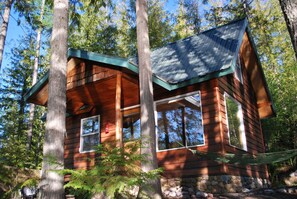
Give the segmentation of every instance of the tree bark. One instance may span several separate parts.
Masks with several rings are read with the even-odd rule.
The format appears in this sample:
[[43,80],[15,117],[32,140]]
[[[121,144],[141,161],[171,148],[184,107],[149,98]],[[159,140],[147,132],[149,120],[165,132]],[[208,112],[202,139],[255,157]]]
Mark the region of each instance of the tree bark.
[[[39,27],[37,30],[36,45],[36,46],[34,62],[32,77],[32,86],[37,82],[38,70],[39,58],[40,52],[41,34],[43,29],[42,25],[41,25]],[[34,114],[35,110],[35,106],[34,104],[30,104],[29,115],[29,127],[27,135],[28,135],[27,147],[27,151],[30,151],[31,149],[32,138],[33,126]],[[42,2],[40,12],[40,24],[41,24],[42,24],[43,16],[44,12],[45,0],[42,0]]]
[[279,0],[287,26],[290,36],[293,47],[295,54],[296,60],[297,58],[297,1],[295,0]]
[[40,186],[42,198],[57,199],[64,198],[64,191],[63,187],[64,183],[64,177],[55,172],[64,168],[64,135],[66,131],[65,125],[66,109],[66,77],[67,55],[68,18],[68,0],[54,0],[54,7],[53,26],[51,42],[51,48],[52,52],[51,57],[51,62],[49,78],[48,103],[48,107],[45,136],[44,140],[43,153],[42,178]]
[[7,31],[9,20],[10,13],[12,5],[14,0],[7,0],[6,3],[4,12],[3,16],[3,20],[1,28],[0,39],[0,71],[1,69],[1,68],[3,56],[4,49],[6,36],[7,35]]
[[[139,59],[139,76],[140,98],[141,114],[140,112],[141,126],[141,140],[142,138],[141,154],[147,156],[147,161],[141,163],[141,169],[145,172],[158,168],[156,153],[156,135],[155,130],[154,107],[152,78],[152,76],[149,39],[148,28],[147,0],[136,0],[136,11],[137,33],[138,61]],[[161,198],[161,190],[160,183],[159,179],[149,182],[150,187],[146,186],[141,187],[142,196],[150,198]]]

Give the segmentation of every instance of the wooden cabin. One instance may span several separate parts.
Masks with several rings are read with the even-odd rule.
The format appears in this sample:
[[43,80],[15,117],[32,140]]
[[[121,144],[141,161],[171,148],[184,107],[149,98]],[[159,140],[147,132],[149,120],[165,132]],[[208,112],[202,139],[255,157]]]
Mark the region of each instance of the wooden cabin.
[[[239,166],[202,159],[192,154],[188,149],[195,149],[199,151],[227,153],[247,153],[254,154],[266,152],[261,125],[261,119],[268,118],[275,115],[272,101],[258,56],[253,41],[249,32],[247,20],[243,19],[169,44],[163,47],[152,50],[151,57],[152,63],[157,139],[157,154],[159,166],[164,168],[162,180],[162,188],[164,195],[174,195],[179,198],[181,193],[172,193],[172,187],[179,187],[184,193],[196,190],[219,192],[229,192],[240,191],[243,187],[250,188],[262,187],[269,184],[267,166]],[[104,142],[118,139],[125,142],[140,138],[138,62],[137,58],[127,59],[78,50],[70,49],[69,54],[67,73],[67,134],[65,138],[65,164],[67,168],[88,169],[94,165],[94,146]],[[24,96],[28,102],[40,105],[46,106],[48,98],[48,73]]]

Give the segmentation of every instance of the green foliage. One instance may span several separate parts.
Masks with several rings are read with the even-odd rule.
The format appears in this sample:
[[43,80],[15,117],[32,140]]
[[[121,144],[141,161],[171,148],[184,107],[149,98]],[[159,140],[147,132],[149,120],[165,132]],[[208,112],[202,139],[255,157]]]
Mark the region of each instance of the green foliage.
[[95,195],[99,193],[103,193],[112,198],[117,198],[121,196],[123,197],[129,195],[128,189],[138,186],[143,185],[148,181],[152,179],[158,178],[162,170],[158,169],[147,172],[140,171],[140,163],[146,160],[145,156],[140,154],[140,144],[137,140],[136,142],[126,143],[123,148],[116,147],[116,142],[102,144],[98,146],[97,153],[101,155],[96,160],[96,165],[91,170],[75,170],[65,169],[62,173],[71,175],[70,180],[65,186],[65,188],[71,188],[72,194],[82,194],[83,192],[85,198]]
[[193,31],[190,29],[188,24],[185,5],[184,5],[183,1],[179,1],[178,14],[176,17],[176,20],[174,28],[175,35],[174,40],[177,40],[185,38],[193,34]]
[[6,199],[13,198],[18,195],[18,191],[23,187],[25,186],[32,187],[36,187],[39,181],[39,172],[38,170],[26,169],[21,169],[16,167],[6,166],[3,163],[5,162],[0,161],[0,198]]
[[268,146],[271,151],[276,151],[296,148],[297,140],[297,108],[296,104],[297,88],[297,81],[296,83],[297,74],[296,61],[294,57],[294,53],[291,45],[289,36],[283,16],[280,9],[279,2],[275,0],[264,3],[260,1],[256,1],[255,10],[252,10],[251,27],[257,46],[260,57],[265,73],[277,113],[277,117],[266,120],[263,123],[263,129]]
[[151,48],[155,48],[163,46],[168,43],[171,39],[171,34],[170,34],[172,31],[169,19],[168,14],[164,9],[164,1],[156,0],[150,0],[152,1],[148,1],[148,22],[149,32],[150,46]]
[[[26,105],[23,98],[24,94],[31,85],[31,77],[33,61],[34,50],[32,37],[30,36],[21,40],[20,43],[24,44],[24,47],[13,48],[11,53],[12,55],[11,67],[4,71],[5,75],[0,88],[0,98],[1,102],[0,107],[0,157],[1,165],[10,166],[21,169],[24,168],[36,168],[40,166],[41,155],[40,150],[41,150],[44,125],[40,119],[42,114],[44,113],[44,108],[39,107],[35,109],[36,114],[36,118],[33,122],[34,127],[33,130],[33,141],[32,150],[28,151],[26,150],[28,122],[28,105]],[[3,170],[3,173],[1,170],[1,179],[10,179],[12,182],[11,176]],[[42,71],[42,66],[40,70]]]
[[[125,1],[111,2],[104,5],[99,3],[95,6],[91,6],[91,0],[84,0],[79,3],[79,6],[76,6],[74,11],[72,8],[71,20],[73,25],[70,26],[69,47],[91,51],[104,54],[125,57],[134,56],[136,53],[136,31],[135,2],[131,1]],[[164,1],[152,0],[154,1],[149,1],[148,10],[150,44],[152,48],[160,47],[172,40],[172,30],[169,15],[164,9]],[[78,15],[74,13],[80,13]]]
[[[252,10],[252,15],[251,22],[252,32],[254,36],[268,83],[277,113],[277,116],[263,121],[263,130],[268,149],[271,151],[279,151],[296,149],[297,143],[297,108],[296,103],[297,89],[297,73],[296,62],[285,22],[279,4],[280,3],[276,0],[266,2],[256,1],[255,10]],[[273,184],[282,183],[280,176],[285,175],[285,173],[282,168],[292,168],[287,171],[296,171],[296,158],[292,158],[292,159],[282,163],[272,164],[269,167]]]
[[102,6],[101,1],[99,1],[94,5],[91,0],[85,0],[81,2],[80,1],[79,6],[76,6],[75,9],[71,9],[71,22],[69,38],[69,47],[79,49],[83,49],[89,51],[111,55],[117,55],[117,45],[116,41],[117,35],[117,29],[116,25],[112,22],[111,16],[113,5],[109,4]]
[[275,163],[283,163],[289,160],[289,161],[297,156],[297,149],[282,151],[266,153],[259,153],[254,155],[246,153],[238,154],[227,153],[225,154],[213,152],[200,152],[197,150],[192,150],[190,149],[191,152],[201,158],[204,158],[216,161],[216,162],[223,163],[233,164],[246,166],[247,165],[275,165]]

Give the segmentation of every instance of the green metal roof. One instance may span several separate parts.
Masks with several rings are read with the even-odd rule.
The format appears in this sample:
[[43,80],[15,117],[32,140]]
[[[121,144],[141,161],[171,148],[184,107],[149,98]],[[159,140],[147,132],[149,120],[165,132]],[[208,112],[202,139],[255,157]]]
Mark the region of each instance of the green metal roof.
[[[247,26],[247,19],[242,19],[201,33],[169,44],[163,47],[153,50],[151,54],[152,66],[153,74],[171,84],[179,84],[187,81],[192,82],[194,78],[198,81],[208,79],[206,76],[213,73],[218,73],[211,76],[220,76],[226,73],[233,73],[236,61],[236,60],[242,40],[244,34]],[[130,60],[137,65],[138,63],[137,57],[135,58]],[[226,71],[225,73],[221,72]]]
[[[245,31],[247,27],[247,19],[242,19],[201,33],[169,44],[163,47],[153,50],[151,54],[153,77],[153,82],[168,90],[172,90],[214,78],[223,76],[234,72],[236,60],[243,37]],[[128,59],[100,54],[81,50],[69,49],[68,56],[70,58],[74,57],[98,62],[111,65],[118,67],[125,68],[134,72],[138,73],[137,59]],[[25,94],[25,101],[33,94],[39,90],[41,86],[47,82],[48,77],[48,73]]]

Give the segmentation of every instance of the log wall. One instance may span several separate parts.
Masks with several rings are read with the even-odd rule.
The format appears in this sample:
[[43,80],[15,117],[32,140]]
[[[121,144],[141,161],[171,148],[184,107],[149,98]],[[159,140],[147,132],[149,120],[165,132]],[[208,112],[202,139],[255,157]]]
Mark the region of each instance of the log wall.
[[[257,108],[255,96],[247,71],[243,67],[243,85],[231,75],[193,85],[169,92],[157,85],[154,85],[154,100],[158,100],[185,94],[191,92],[200,91],[202,107],[205,145],[192,148],[200,151],[242,153],[243,151],[232,146],[230,146],[229,141],[226,115],[224,97],[225,92],[242,104],[244,119],[244,123],[247,140],[248,153],[252,153],[265,152],[264,144],[260,120]],[[110,89],[114,94],[99,102],[104,104],[95,104],[90,112],[76,115],[67,118],[67,136],[65,140],[65,164],[67,168],[84,169],[88,169],[94,165],[94,161],[95,153],[79,153],[80,137],[80,129],[81,119],[96,115],[100,115],[100,124],[101,130],[100,137],[101,143],[107,141],[115,140],[116,129],[115,92],[117,91]],[[157,154],[159,166],[164,168],[164,176],[168,178],[177,177],[186,177],[206,175],[233,175],[250,176],[264,178],[268,178],[267,167],[244,167],[222,164],[212,161],[200,159],[184,148],[174,150],[161,151]],[[70,91],[80,88],[85,85],[89,85],[102,80],[109,78],[109,83],[115,87],[117,78],[111,79],[110,78],[117,74],[121,74],[121,72],[109,67],[94,65],[87,63],[81,62],[78,67],[68,72],[67,87]],[[122,80],[121,104],[122,108],[129,106],[139,104],[139,92],[137,76],[122,73]],[[101,88],[99,83],[96,83],[96,90],[105,88]],[[108,126],[108,132],[106,132],[106,126]]]
[[[218,79],[219,83],[220,107],[222,114],[223,137],[223,141],[225,148],[226,152],[233,153],[246,153],[245,151],[232,146],[229,144],[228,127],[227,128],[228,122],[226,115],[226,111],[224,94],[226,93],[240,103],[242,107],[244,124],[246,138],[247,144],[247,152],[253,154],[261,153],[265,152],[265,148],[263,135],[258,111],[257,107],[255,94],[253,90],[249,76],[247,72],[244,67],[242,67],[243,79],[243,83],[240,83],[232,74],[222,77]],[[227,173],[234,175],[240,175],[257,177],[268,178],[268,175],[266,166],[250,166],[244,167],[240,166],[228,165],[227,168]]]

